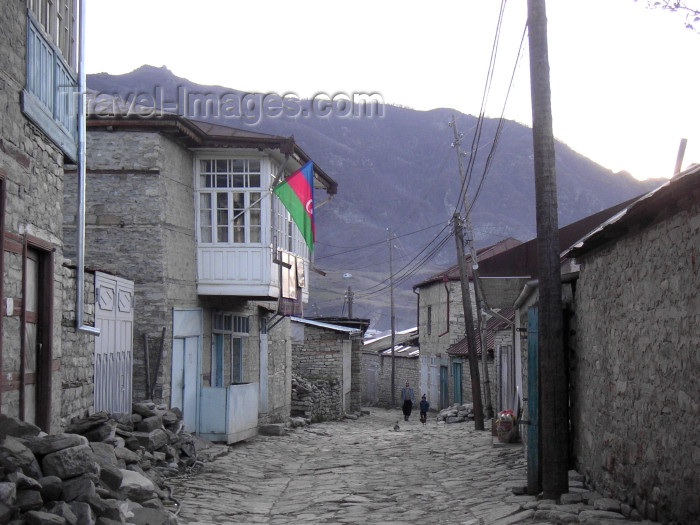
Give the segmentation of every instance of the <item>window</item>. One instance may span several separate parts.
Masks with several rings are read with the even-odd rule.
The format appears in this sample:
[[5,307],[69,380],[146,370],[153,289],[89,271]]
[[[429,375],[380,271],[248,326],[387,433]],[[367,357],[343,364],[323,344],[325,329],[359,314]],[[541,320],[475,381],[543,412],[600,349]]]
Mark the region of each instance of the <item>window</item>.
[[22,96],[22,108],[25,115],[44,131],[47,136],[71,159],[75,161],[77,154],[77,106],[75,94],[77,90],[77,59],[76,36],[77,30],[75,20],[76,0],[27,0],[28,13],[27,20],[26,65],[26,84]]
[[432,306],[428,306],[427,309],[427,334],[431,336],[432,322]]
[[201,159],[199,163],[198,185],[199,193],[199,242],[221,244],[258,244],[262,242],[261,203],[263,195],[261,188],[261,160],[229,159]]
[[223,312],[215,312],[213,318],[213,326],[211,370],[211,386],[216,387],[222,387],[232,384],[243,382],[243,337],[249,333],[250,327],[250,319],[246,316],[239,316]]

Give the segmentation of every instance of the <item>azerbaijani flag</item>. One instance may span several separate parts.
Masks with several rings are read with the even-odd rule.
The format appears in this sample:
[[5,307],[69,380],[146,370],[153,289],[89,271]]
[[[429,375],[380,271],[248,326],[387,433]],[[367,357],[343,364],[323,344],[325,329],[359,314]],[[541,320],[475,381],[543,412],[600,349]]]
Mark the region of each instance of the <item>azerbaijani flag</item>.
[[289,212],[292,218],[298,227],[311,253],[313,249],[315,238],[314,209],[313,194],[313,164],[310,160],[296,172],[289,176],[286,180],[275,187],[273,191],[284,205]]

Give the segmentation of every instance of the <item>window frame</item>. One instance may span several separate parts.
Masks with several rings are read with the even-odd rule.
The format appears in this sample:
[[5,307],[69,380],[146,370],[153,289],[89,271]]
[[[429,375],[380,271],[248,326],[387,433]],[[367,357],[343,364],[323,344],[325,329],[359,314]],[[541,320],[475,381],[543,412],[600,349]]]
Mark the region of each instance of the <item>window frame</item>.
[[243,383],[243,339],[249,336],[250,328],[250,316],[245,316],[226,311],[214,310],[212,314],[212,343],[210,383],[212,387],[226,387],[230,385]]
[[[199,245],[236,247],[245,246],[263,246],[266,242],[266,233],[263,219],[264,213],[265,188],[268,183],[267,169],[269,164],[264,157],[247,155],[237,156],[201,153],[195,157],[195,170],[196,212],[196,240]],[[234,171],[235,164],[239,162],[246,167],[241,171]],[[252,167],[255,163],[259,164],[257,171]],[[218,171],[225,162],[226,167]],[[209,235],[204,235],[203,231],[208,231]]]

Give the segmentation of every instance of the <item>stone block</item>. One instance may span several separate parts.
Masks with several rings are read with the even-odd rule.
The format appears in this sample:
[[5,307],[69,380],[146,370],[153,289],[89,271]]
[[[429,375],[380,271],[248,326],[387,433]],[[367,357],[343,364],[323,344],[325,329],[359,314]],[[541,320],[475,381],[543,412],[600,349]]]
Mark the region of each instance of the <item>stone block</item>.
[[17,488],[15,484],[11,482],[0,482],[0,502],[1,502],[11,507],[15,503]]
[[39,427],[33,424],[21,421],[11,417],[9,417],[4,414],[0,414],[0,441],[7,436],[20,437],[36,436],[42,431]]
[[64,517],[55,514],[33,510],[33,511],[28,512],[23,516],[24,522],[28,525],[65,525],[66,521]]
[[133,436],[138,440],[139,444],[148,450],[151,451],[157,450],[169,443],[167,434],[161,429],[157,429],[150,432],[134,432]]
[[9,506],[2,502],[0,502],[0,523],[9,523],[13,513],[13,509]]
[[46,475],[54,475],[64,480],[86,474],[99,475],[99,466],[89,446],[85,445],[65,449],[49,454],[42,459],[42,466]]
[[100,481],[105,485],[112,490],[118,490],[120,487],[122,482],[123,476],[120,469],[116,466],[108,464],[101,467],[100,472]]
[[128,470],[122,470],[123,478],[120,491],[125,498],[128,498],[138,502],[145,501],[153,498],[155,487],[152,481],[140,473]]
[[90,496],[95,495],[95,486],[93,481],[86,474],[75,478],[68,479],[63,481],[62,499],[67,502],[73,501],[83,496]]
[[43,501],[39,490],[18,490],[15,505],[17,507],[23,512],[30,510],[39,510],[43,505]]
[[47,510],[52,514],[62,517],[67,525],[79,525],[78,519],[69,504],[65,502],[57,502],[47,507]]
[[58,434],[41,437],[33,437],[26,440],[25,443],[35,456],[40,457],[67,448],[78,446],[86,443],[86,439],[80,435],[74,434]]
[[25,446],[18,438],[8,435],[4,439],[0,445],[0,467],[5,469],[8,472],[13,472],[19,469],[25,474],[33,478],[38,478],[43,475],[39,464],[30,449]]
[[123,460],[126,464],[133,463],[137,463],[140,458],[139,454],[133,451],[128,448],[122,447],[117,447],[114,449],[115,457],[119,460]]
[[96,459],[101,466],[108,464],[115,466],[117,465],[117,459],[115,451],[115,447],[109,444],[101,442],[94,442],[90,443],[90,447],[94,454]]
[[61,496],[63,488],[63,482],[58,476],[46,476],[39,479],[38,481],[41,486],[40,490],[42,497],[45,502],[57,501]]
[[620,502],[616,500],[609,498],[601,498],[594,501],[593,505],[595,510],[609,511],[616,512],[620,512]]
[[147,432],[149,433],[157,429],[160,429],[163,425],[163,418],[159,415],[154,415],[156,416],[148,417],[143,419],[135,425],[135,430],[139,432]]

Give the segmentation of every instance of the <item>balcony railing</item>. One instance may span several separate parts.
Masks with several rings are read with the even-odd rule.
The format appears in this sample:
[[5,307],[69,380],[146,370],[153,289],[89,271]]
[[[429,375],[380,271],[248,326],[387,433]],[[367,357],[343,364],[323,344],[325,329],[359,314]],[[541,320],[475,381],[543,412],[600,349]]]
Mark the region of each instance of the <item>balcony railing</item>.
[[27,16],[26,84],[22,94],[22,109],[25,115],[45,132],[48,137],[74,162],[77,157],[77,143],[78,139],[77,124],[78,98],[77,79],[57,48],[46,36],[40,25],[29,10]]

